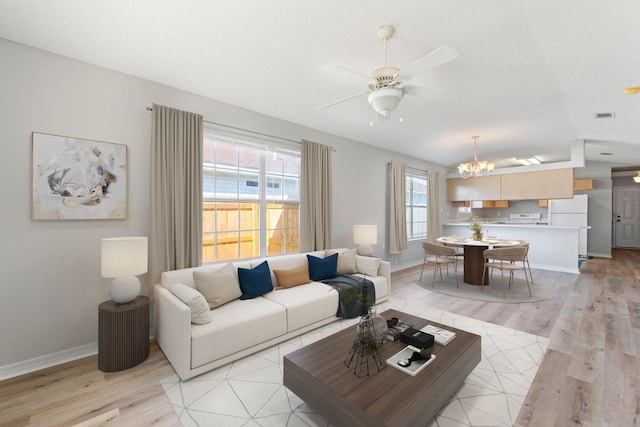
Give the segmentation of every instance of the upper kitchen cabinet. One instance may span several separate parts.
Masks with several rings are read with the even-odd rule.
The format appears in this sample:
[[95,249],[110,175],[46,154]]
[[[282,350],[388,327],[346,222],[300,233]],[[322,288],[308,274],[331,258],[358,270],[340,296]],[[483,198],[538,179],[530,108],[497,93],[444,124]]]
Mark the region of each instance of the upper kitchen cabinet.
[[594,188],[594,179],[588,178],[585,178],[581,179],[575,179],[574,182],[574,190],[575,192],[579,192],[593,190]]
[[472,177],[467,179],[457,178],[447,179],[447,200],[450,201],[489,200],[496,200],[501,199],[500,195],[501,189],[501,182],[500,175],[491,175],[480,177]]
[[470,201],[469,207],[473,208],[509,208],[509,201],[505,200],[474,200],[476,201]]
[[501,175],[501,184],[500,199],[507,200],[555,199],[573,198],[574,188],[573,168],[567,168],[565,169],[558,169],[519,173]]

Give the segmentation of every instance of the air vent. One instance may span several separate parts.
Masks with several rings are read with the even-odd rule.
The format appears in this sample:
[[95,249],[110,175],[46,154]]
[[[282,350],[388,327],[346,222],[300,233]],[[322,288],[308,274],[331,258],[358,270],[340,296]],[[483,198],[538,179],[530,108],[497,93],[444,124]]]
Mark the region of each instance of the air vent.
[[607,113],[595,113],[595,119],[611,119],[615,118],[615,113],[611,112]]

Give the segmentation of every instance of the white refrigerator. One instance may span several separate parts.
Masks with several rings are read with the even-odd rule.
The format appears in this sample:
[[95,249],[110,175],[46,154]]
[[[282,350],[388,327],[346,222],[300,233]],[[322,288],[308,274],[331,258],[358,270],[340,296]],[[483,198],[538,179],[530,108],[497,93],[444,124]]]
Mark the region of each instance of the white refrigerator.
[[573,199],[555,199],[549,200],[548,209],[548,217],[549,225],[560,226],[576,226],[580,227],[579,234],[579,256],[583,257],[587,257],[587,240],[588,220],[588,195],[581,194],[573,196]]

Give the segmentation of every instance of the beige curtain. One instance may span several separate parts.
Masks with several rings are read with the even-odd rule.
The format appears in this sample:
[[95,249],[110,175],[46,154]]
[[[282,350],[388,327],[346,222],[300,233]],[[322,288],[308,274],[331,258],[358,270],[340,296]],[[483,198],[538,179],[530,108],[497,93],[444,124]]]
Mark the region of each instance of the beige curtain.
[[320,250],[331,247],[332,182],[332,147],[314,142],[302,140],[301,156],[301,251],[305,252],[316,250]]
[[430,242],[435,243],[437,238],[440,236],[439,213],[439,172],[430,170],[427,172],[428,194],[428,198],[427,205],[428,203],[427,220],[427,240]]
[[202,176],[203,154],[203,120],[201,115],[178,110],[154,104],[152,116],[151,167],[150,205],[149,276],[150,284],[159,283],[161,272],[201,265],[202,257],[202,220],[203,180]]
[[406,164],[392,161],[390,167],[390,183],[389,206],[389,253],[396,254],[408,249],[406,218]]

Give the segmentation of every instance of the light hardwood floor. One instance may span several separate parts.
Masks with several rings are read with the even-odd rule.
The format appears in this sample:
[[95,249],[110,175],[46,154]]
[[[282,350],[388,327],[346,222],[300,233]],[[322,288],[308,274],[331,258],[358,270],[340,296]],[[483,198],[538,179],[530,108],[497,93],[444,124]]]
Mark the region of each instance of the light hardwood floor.
[[[432,307],[550,338],[550,345],[517,420],[516,426],[634,426],[640,424],[640,369],[638,357],[640,353],[640,251],[613,249],[613,259],[595,258],[583,264],[580,275],[534,270],[535,282],[556,286],[556,294],[553,300],[536,303],[515,304],[489,303],[444,296],[424,289],[414,284],[420,273],[420,267],[392,273],[392,296],[413,300]],[[149,359],[137,367],[119,373],[103,373],[97,369],[97,356],[91,357],[0,382],[0,426],[81,425],[171,426],[180,424],[158,381],[174,372],[153,341]]]

